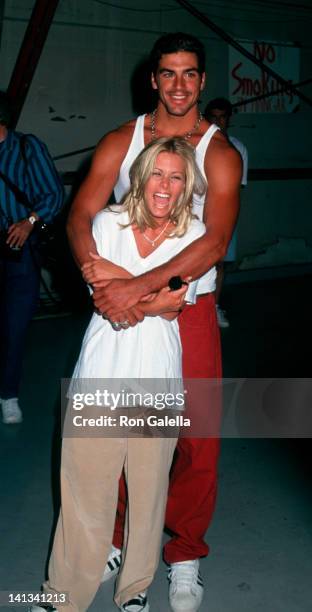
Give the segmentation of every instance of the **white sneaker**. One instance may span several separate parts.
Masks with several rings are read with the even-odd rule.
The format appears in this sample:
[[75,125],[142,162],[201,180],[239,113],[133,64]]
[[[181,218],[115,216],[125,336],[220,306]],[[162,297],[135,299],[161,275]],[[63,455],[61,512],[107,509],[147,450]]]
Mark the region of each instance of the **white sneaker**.
[[150,609],[149,604],[147,600],[147,596],[146,592],[142,592],[137,595],[132,599],[127,602],[126,602],[120,606],[120,610],[123,612],[149,612]]
[[21,410],[18,403],[18,398],[11,398],[4,400],[3,398],[1,401],[2,407],[3,423],[8,424],[16,424],[21,423],[23,419]]
[[220,307],[217,303],[216,305],[216,311],[218,324],[220,328],[227,328],[231,325],[230,324],[226,316],[226,311],[220,308]]
[[118,574],[120,569],[121,561],[121,550],[112,545],[111,551],[108,558],[104,571],[101,581],[102,583],[107,581]]
[[170,584],[169,589],[169,600],[171,608],[174,612],[197,612],[201,604],[204,592],[202,579],[199,570],[199,559],[187,561],[172,563],[168,571],[168,579]]

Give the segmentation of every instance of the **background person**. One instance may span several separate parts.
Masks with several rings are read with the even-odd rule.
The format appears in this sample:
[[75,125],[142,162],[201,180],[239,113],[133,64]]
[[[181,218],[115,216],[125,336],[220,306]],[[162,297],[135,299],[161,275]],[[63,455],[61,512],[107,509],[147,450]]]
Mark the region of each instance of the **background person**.
[[[243,162],[243,170],[241,184],[243,187],[247,185],[248,165],[248,151],[244,144],[235,137],[228,134],[229,123],[232,112],[232,106],[229,100],[221,97],[211,100],[206,107],[204,114],[208,121],[219,126],[223,133],[226,134],[229,140],[240,154]],[[216,286],[216,305],[217,317],[219,326],[225,328],[229,327],[229,323],[225,311],[220,307],[219,303],[224,277],[224,262],[232,262],[236,260],[237,229],[235,229],[226,254],[224,258],[216,266],[217,271]]]
[[[49,223],[59,211],[63,202],[63,188],[46,146],[34,135],[24,135],[9,129],[11,117],[11,107],[9,99],[4,92],[0,92],[0,234],[1,238],[0,261],[0,392],[3,420],[7,425],[22,422],[22,414],[18,400],[19,385],[21,376],[23,351],[26,332],[31,319],[38,305],[40,282],[40,259],[36,250],[38,238],[34,229],[39,220]],[[31,204],[32,210],[23,205],[14,187],[24,193]]]

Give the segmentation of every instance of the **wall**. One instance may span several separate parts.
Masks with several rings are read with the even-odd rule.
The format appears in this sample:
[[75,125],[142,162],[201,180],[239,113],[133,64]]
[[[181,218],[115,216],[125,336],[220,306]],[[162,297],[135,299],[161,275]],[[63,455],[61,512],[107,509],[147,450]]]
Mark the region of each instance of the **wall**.
[[[118,0],[109,2],[123,8],[115,8],[98,0],[61,0],[33,81],[18,127],[22,131],[33,132],[46,141],[53,155],[57,155],[95,144],[104,133],[135,114],[130,92],[130,78],[136,66],[162,32],[180,30],[188,31],[200,37],[207,50],[207,86],[202,98],[203,108],[209,99],[218,95],[228,95],[228,45],[173,1]],[[256,254],[266,249],[281,237],[300,238],[311,246],[310,230],[312,223],[310,181],[251,182],[243,194],[243,201],[239,224],[238,258]],[[244,40],[296,41],[301,47],[301,81],[311,76],[311,46],[310,38],[312,10],[304,9],[299,1],[282,8],[278,2],[269,4],[259,1],[235,3],[229,0],[213,0],[209,5],[209,17],[243,44]],[[246,114],[233,116],[231,132],[247,145],[251,168],[292,167],[311,166],[311,107],[301,103],[298,113],[277,115]],[[6,0],[2,32],[0,87],[6,88],[34,2],[26,0]],[[60,171],[76,170],[86,156],[79,155],[57,162]],[[296,245],[293,240],[285,250],[285,263],[297,260]],[[192,2],[198,9],[208,11],[206,2]],[[304,94],[312,96],[312,85],[304,87]],[[311,256],[307,248],[306,261]],[[270,263],[275,264],[273,254]]]

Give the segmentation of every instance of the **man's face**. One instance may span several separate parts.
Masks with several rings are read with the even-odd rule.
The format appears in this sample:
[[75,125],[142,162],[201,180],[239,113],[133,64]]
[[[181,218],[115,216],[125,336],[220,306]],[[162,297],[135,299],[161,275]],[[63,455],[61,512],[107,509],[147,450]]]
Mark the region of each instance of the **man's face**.
[[216,124],[217,125],[225,132],[227,131],[229,123],[229,116],[226,112],[226,111],[219,109],[215,108],[217,109],[212,109],[208,116],[208,120],[212,123]]
[[152,74],[152,88],[158,91],[159,98],[169,114],[177,116],[185,116],[191,108],[197,104],[200,94],[205,84],[205,74],[200,74],[198,70],[198,60],[195,53],[183,51],[179,51],[175,53],[165,54],[160,59],[156,74]]

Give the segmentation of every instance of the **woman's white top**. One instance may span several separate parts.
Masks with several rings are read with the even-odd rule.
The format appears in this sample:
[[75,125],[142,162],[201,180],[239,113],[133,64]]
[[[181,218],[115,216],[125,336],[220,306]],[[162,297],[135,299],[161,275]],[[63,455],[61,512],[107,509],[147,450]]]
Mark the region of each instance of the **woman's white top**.
[[[152,317],[146,316],[143,321],[132,327],[115,331],[108,320],[103,319],[101,315],[94,313],[84,336],[79,357],[74,370],[73,378],[124,378],[182,378],[181,345],[177,320],[169,321],[158,316]],[[193,241],[205,233],[205,225],[198,220],[193,220],[186,234],[180,238],[168,238],[157,247],[151,254],[144,258],[139,253],[131,226],[122,229],[119,224],[127,224],[129,220],[127,211],[120,212],[120,207],[115,205],[98,213],[94,219],[93,232],[99,255],[123,267],[136,276],[168,261]],[[190,290],[195,294],[198,281],[194,281]]]
[[[121,166],[117,183],[114,188],[114,193],[116,202],[120,202],[125,194],[129,191],[130,187],[129,171],[132,164],[138,155],[143,149],[145,145],[144,140],[144,121],[146,114],[138,116],[136,123],[131,142],[129,148]],[[207,148],[214,134],[219,128],[213,123],[202,137],[195,149],[195,155],[197,164],[204,178],[205,177],[204,162]],[[216,270],[214,266],[204,275],[199,280],[197,291],[198,294],[214,292],[216,285]],[[202,197],[194,194],[193,199],[193,211],[202,222],[205,200],[205,193]]]

